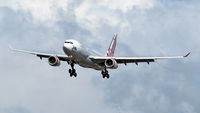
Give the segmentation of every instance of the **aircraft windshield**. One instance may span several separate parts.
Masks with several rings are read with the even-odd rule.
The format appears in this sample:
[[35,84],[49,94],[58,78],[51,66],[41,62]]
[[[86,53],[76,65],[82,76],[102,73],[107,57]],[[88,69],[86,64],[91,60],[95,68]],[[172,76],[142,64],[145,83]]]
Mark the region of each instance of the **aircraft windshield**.
[[65,43],[68,43],[73,44],[73,42],[66,41]]

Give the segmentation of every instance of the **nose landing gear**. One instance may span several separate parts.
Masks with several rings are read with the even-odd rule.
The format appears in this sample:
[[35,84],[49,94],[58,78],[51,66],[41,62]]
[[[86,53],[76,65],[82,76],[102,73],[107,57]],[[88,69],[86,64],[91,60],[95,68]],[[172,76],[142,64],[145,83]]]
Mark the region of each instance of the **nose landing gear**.
[[77,74],[75,69],[74,68],[74,63],[71,63],[71,68],[73,69],[69,69],[70,77],[74,77],[72,76],[77,77]]

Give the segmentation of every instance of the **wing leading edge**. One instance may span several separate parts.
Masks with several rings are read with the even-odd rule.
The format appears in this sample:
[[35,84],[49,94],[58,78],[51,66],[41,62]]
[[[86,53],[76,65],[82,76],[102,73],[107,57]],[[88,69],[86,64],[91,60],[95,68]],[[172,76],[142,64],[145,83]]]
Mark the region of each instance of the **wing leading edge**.
[[26,53],[34,55],[38,57],[40,57],[40,59],[45,58],[49,58],[51,56],[56,56],[60,59],[58,60],[65,61],[69,61],[70,59],[68,56],[64,55],[50,54],[46,53],[42,53],[29,51],[16,49],[12,48],[12,46],[9,46],[9,47],[11,50],[23,53]]
[[118,64],[122,63],[126,64],[127,63],[134,63],[138,64],[136,63],[147,62],[147,63],[154,62],[155,60],[170,59],[178,59],[188,57],[190,54],[190,52],[188,53],[187,54],[183,56],[179,56],[165,57],[102,57],[94,56],[90,56],[90,59],[94,62],[99,64],[105,62],[105,60],[110,59],[115,59],[117,63],[120,63]]

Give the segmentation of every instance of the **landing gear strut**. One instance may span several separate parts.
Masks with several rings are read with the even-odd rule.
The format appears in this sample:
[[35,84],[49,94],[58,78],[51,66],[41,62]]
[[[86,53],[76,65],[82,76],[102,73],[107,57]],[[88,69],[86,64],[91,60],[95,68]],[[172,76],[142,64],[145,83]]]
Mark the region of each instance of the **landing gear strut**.
[[75,76],[73,77],[77,77],[77,74],[75,69],[74,68],[74,63],[72,63],[70,64],[72,69],[69,69],[70,77]]
[[101,73],[103,78],[107,77],[108,79],[110,77],[108,72],[106,68],[104,70],[103,69]]

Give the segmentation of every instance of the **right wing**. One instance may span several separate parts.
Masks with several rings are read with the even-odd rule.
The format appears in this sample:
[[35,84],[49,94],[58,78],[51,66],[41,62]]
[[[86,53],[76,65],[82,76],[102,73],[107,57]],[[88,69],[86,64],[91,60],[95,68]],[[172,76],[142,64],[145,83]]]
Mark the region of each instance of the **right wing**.
[[42,53],[29,51],[16,49],[12,48],[12,46],[9,46],[9,47],[11,50],[23,53],[26,53],[34,55],[38,57],[40,57],[40,59],[45,58],[49,58],[51,56],[56,56],[60,59],[59,60],[63,61],[67,61],[71,60],[70,57],[69,57],[65,55],[49,54],[47,53]]
[[102,57],[94,56],[90,56],[90,59],[94,62],[99,64],[103,64],[105,61],[105,60],[109,59],[113,59],[117,61],[116,62],[120,64],[123,63],[125,64],[130,63],[135,63],[137,64],[141,62],[148,62],[146,63],[154,62],[155,60],[170,59],[176,59],[188,57],[190,54],[190,52],[188,53],[187,54],[183,56],[179,56],[165,57]]

